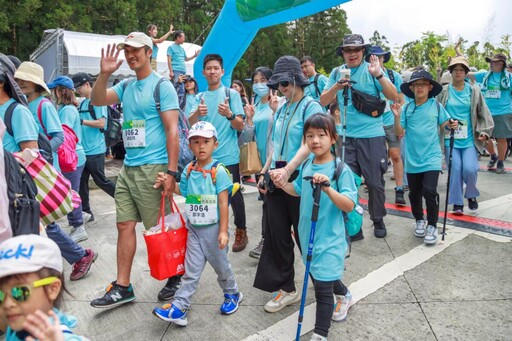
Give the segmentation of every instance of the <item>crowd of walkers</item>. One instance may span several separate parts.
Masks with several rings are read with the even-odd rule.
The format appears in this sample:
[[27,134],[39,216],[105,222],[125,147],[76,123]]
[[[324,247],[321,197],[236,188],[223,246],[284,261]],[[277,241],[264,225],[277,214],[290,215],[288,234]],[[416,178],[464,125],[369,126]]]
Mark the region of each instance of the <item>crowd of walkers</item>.
[[[68,212],[69,235],[54,220],[44,225],[45,236],[12,234],[9,215],[0,214],[2,225],[0,251],[0,306],[4,313],[22,316],[8,321],[4,328],[8,340],[23,340],[30,335],[37,339],[50,330],[71,340],[76,320],[59,310],[64,284],[61,256],[74,267],[69,280],[79,280],[88,274],[99,252],[79,245],[88,238],[86,224],[95,220],[89,193],[89,177],[115,201],[117,232],[117,270],[104,293],[90,303],[95,308],[110,308],[136,300],[131,273],[136,250],[136,223],[142,222],[146,230],[158,224],[161,198],[179,194],[186,198],[186,203],[208,197],[204,219],[184,210],[188,235],[184,274],[170,277],[156,298],[170,303],[151,311],[158,318],[186,327],[191,301],[207,262],[215,269],[224,296],[219,311],[226,316],[235,313],[244,298],[229,262],[228,251],[243,252],[248,244],[246,205],[242,191],[233,190],[234,183],[241,182],[240,145],[254,141],[262,169],[254,175],[262,206],[261,234],[257,246],[247,254],[258,260],[253,286],[270,294],[263,310],[273,314],[302,299],[295,282],[295,244],[309,267],[317,304],[313,340],[327,340],[331,321],[345,320],[353,298],[342,278],[349,244],[365,238],[362,228],[349,236],[347,216],[358,206],[358,187],[361,179],[368,194],[368,211],[375,238],[387,237],[384,179],[389,164],[393,164],[394,190],[393,204],[405,206],[407,190],[414,221],[414,235],[430,246],[438,242],[439,195],[437,188],[444,157],[450,165],[448,200],[454,214],[463,215],[466,201],[468,210],[478,210],[477,179],[480,155],[490,154],[489,168],[503,175],[512,132],[511,76],[504,53],[487,57],[489,71],[475,71],[464,56],[454,56],[448,65],[449,81],[442,85],[422,66],[401,74],[386,67],[391,52],[366,43],[360,34],[347,34],[335,52],[344,60],[327,75],[318,73],[313,56],[281,56],[273,66],[257,66],[250,77],[251,95],[247,94],[243,81],[234,80],[229,88],[222,83],[224,68],[221,50],[203,57],[203,72],[208,87],[200,92],[195,79],[186,72],[185,62],[198,56],[200,50],[188,57],[182,46],[186,33],[172,28],[159,39],[156,25],[148,25],[147,33],[131,32],[122,43],[106,46],[101,52],[100,73],[94,78],[86,73],[57,77],[47,84],[42,66],[32,62],[22,62],[0,55],[0,131],[5,153],[20,153],[26,149],[41,150],[40,135],[47,137],[53,156],[52,166],[69,181],[70,188],[80,195],[81,202]],[[105,177],[106,133],[112,105],[122,108],[122,136],[126,154],[116,184]],[[186,140],[195,159],[181,170],[179,120],[183,112],[190,128]],[[172,34],[175,42],[167,51],[170,82],[155,72],[159,44]],[[136,76],[109,87],[113,75],[121,65],[120,52]],[[70,170],[60,156],[71,135],[77,137],[73,145],[74,167]],[[320,205],[317,230],[312,249],[309,241],[313,206]],[[229,245],[229,204],[234,212],[234,241]],[[6,202],[4,185],[0,202]],[[13,251],[24,257],[8,257]]]

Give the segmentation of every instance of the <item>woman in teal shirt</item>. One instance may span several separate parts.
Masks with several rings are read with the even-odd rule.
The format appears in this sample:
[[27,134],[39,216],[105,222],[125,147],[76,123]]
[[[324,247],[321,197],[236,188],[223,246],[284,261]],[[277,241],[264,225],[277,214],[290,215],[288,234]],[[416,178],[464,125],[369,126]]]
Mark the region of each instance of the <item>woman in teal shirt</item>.
[[[449,203],[453,205],[453,214],[463,215],[464,198],[468,199],[468,208],[475,211],[478,207],[477,199],[479,192],[476,186],[479,167],[477,149],[482,152],[486,142],[490,137],[494,126],[492,118],[479,87],[464,81],[469,71],[469,62],[461,55],[452,59],[448,68],[452,76],[452,83],[445,85],[437,100],[444,106],[452,118],[462,123],[454,134],[455,138],[452,159],[451,178],[449,192]],[[448,164],[449,154],[449,133],[445,133],[445,155]],[[466,189],[463,197],[463,187],[465,183]]]

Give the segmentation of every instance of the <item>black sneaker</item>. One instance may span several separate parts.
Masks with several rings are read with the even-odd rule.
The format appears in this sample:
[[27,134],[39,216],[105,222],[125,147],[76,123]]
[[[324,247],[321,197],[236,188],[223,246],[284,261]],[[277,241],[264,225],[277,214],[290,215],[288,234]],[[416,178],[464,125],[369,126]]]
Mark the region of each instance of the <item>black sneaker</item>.
[[477,210],[479,206],[478,205],[477,199],[475,198],[469,198],[468,201],[468,206],[470,210]]
[[373,225],[374,227],[374,233],[375,237],[379,238],[383,238],[386,237],[387,233],[387,231],[382,218],[380,221],[376,222],[374,221]]
[[181,275],[177,275],[168,279],[166,284],[159,292],[157,297],[159,301],[170,301],[174,296],[176,292],[181,281]]
[[106,292],[102,298],[95,299],[91,302],[91,306],[98,308],[106,308],[115,307],[135,300],[134,292],[131,284],[127,287],[122,287],[116,284],[116,280],[107,287]]
[[491,156],[491,158],[487,165],[487,168],[490,169],[494,168],[495,165],[498,160],[497,156],[495,155],[493,156]]
[[462,205],[453,205],[453,209],[452,214],[460,216],[464,215],[463,214],[463,210],[464,206]]
[[404,196],[404,191],[400,189],[396,190],[395,191],[395,204],[401,206],[405,206],[406,204],[406,202]]
[[350,241],[353,242],[358,241],[364,239],[364,237],[362,227],[359,232],[353,236],[350,236]]

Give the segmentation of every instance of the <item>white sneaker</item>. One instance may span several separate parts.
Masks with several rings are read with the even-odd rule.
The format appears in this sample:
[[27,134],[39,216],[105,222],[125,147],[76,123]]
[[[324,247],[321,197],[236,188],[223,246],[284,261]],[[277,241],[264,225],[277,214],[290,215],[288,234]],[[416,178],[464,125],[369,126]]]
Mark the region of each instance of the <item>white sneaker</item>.
[[72,240],[76,243],[78,243],[87,240],[88,238],[87,232],[85,230],[84,225],[81,225],[77,227],[73,227],[69,235]]
[[94,221],[94,217],[93,214],[86,212],[82,212],[83,222],[84,224],[88,223],[92,221]]
[[270,301],[264,306],[264,310],[271,313],[280,311],[287,306],[300,301],[301,297],[297,291],[289,293],[281,289],[275,293]]
[[425,237],[426,233],[425,224],[426,226],[425,220],[419,220],[417,221],[416,222],[416,226],[414,232],[414,236],[422,238]]
[[318,334],[314,333],[313,333],[311,337],[310,341],[327,341],[327,338]]
[[428,245],[433,245],[437,243],[438,235],[438,231],[437,227],[431,226],[433,225],[428,225],[427,228],[426,234],[424,238],[424,243]]
[[345,296],[341,295],[335,295],[335,300],[333,313],[332,318],[333,321],[342,321],[346,319],[352,300],[352,296],[349,290],[348,290]]

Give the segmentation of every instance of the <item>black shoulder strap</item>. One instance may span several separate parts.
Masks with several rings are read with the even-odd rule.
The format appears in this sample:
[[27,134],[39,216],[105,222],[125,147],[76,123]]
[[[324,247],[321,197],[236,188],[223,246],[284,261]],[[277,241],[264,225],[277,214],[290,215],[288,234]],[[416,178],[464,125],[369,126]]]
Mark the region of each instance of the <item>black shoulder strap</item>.
[[393,84],[394,86],[395,82],[395,79],[393,71],[390,69],[386,69],[387,72],[390,80]]
[[318,80],[320,76],[320,75],[318,72],[315,76],[313,83],[314,85],[318,96],[322,95],[321,94],[319,90],[318,84]]
[[91,103],[90,101],[89,104],[88,108],[89,112],[93,119],[93,120],[97,120],[97,118],[95,112],[94,107]]
[[12,116],[14,111],[16,107],[19,103],[17,102],[12,102],[6,110],[4,117],[4,122],[6,126],[7,132],[12,136],[13,136],[12,123]]
[[165,81],[165,80],[163,77],[159,79],[155,88],[153,95],[156,106],[157,111],[160,115],[161,113],[161,104],[160,89],[161,83]]
[[337,192],[340,190],[337,182],[344,168],[345,164],[343,160],[339,160],[339,161],[335,170],[334,176],[333,180],[334,180],[336,184]]

